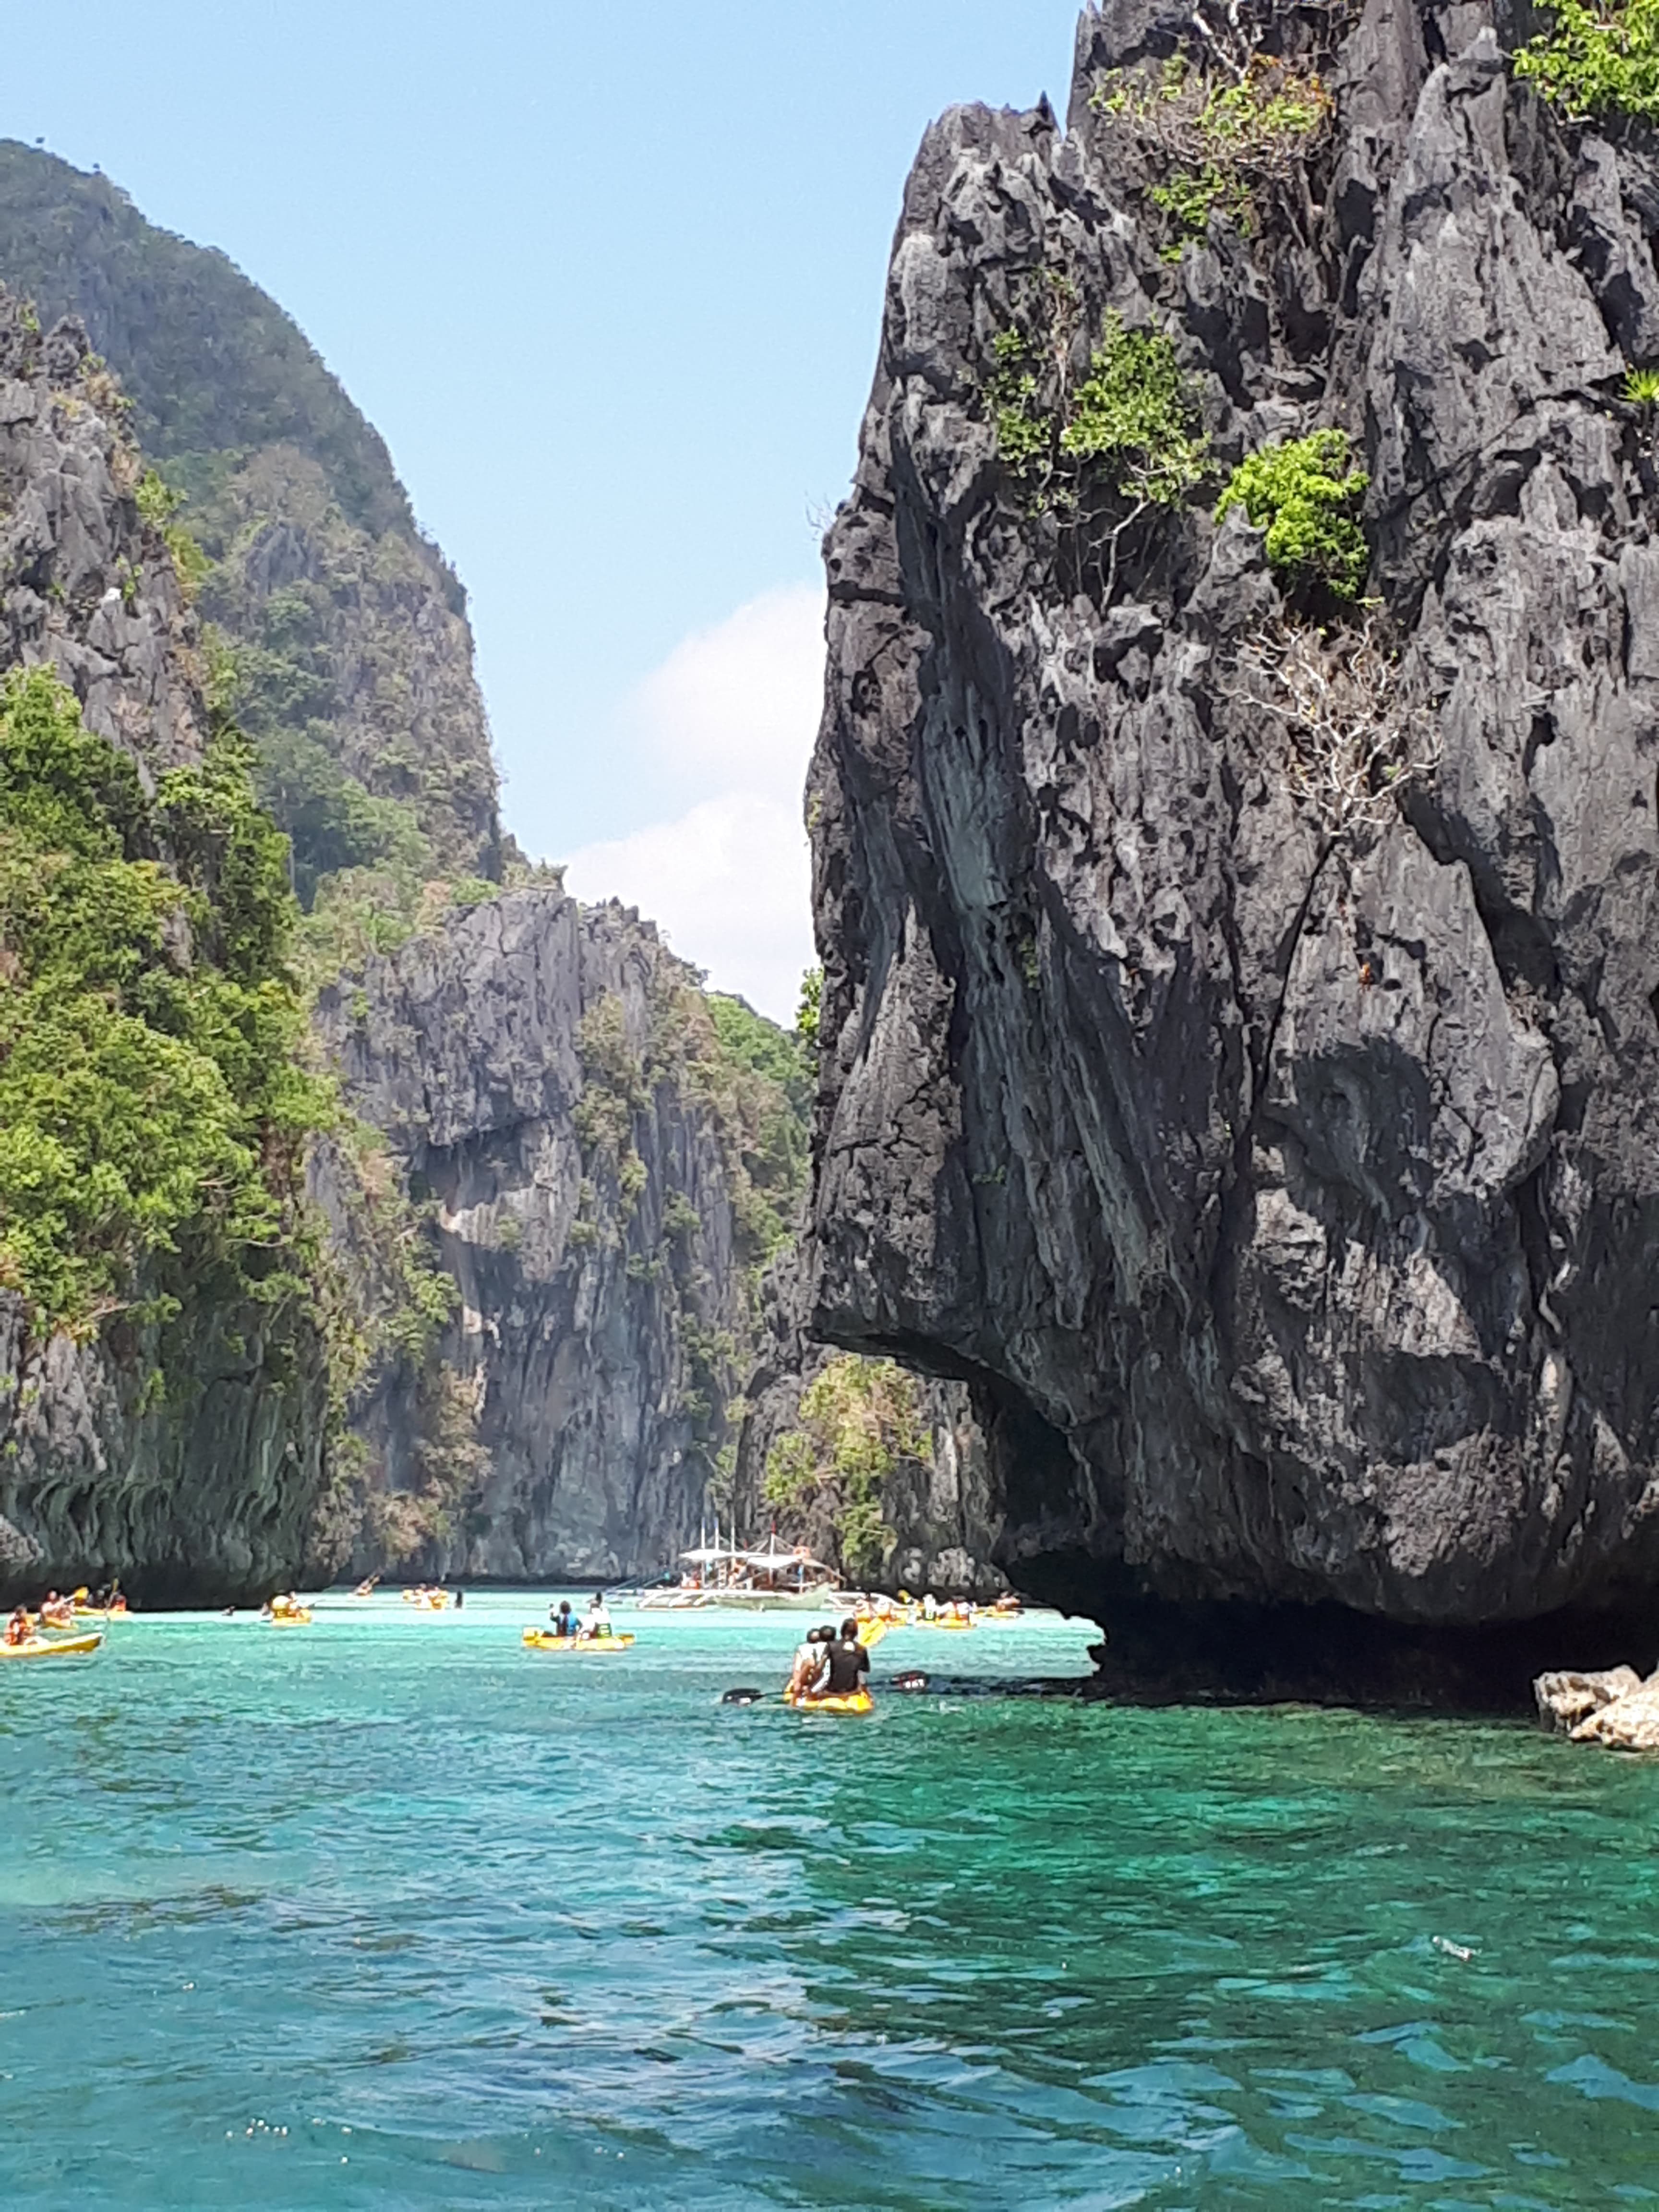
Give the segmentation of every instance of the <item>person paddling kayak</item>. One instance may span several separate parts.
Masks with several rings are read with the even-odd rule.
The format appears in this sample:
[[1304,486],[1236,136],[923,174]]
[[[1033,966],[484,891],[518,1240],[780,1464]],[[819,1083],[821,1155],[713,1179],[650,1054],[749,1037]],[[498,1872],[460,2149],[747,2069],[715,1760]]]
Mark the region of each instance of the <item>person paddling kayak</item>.
[[835,1696],[849,1695],[866,1686],[870,1668],[869,1653],[859,1638],[857,1620],[850,1618],[842,1621],[840,1636],[828,1644],[828,1679],[822,1693]]

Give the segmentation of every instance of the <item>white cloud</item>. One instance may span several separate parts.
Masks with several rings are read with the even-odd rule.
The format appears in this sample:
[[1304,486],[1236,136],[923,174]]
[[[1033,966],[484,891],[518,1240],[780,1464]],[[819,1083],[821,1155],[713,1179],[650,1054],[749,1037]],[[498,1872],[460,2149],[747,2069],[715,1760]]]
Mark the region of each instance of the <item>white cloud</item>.
[[744,788],[798,801],[821,708],[823,665],[823,593],[816,587],[799,586],[763,593],[712,628],[690,635],[637,688],[628,705],[628,718],[640,732],[661,772],[707,792]]
[[707,970],[714,987],[739,994],[780,1023],[793,1021],[801,972],[814,958],[810,916],[810,860],[801,818],[801,792],[820,711],[823,661],[822,592],[803,586],[769,592],[742,606],[723,623],[685,638],[635,690],[626,708],[653,775],[690,803],[672,817],[577,851],[568,862],[568,888],[586,902],[617,896],[658,923],[678,953]]
[[793,1020],[802,970],[814,960],[810,913],[810,861],[799,807],[755,792],[734,792],[702,801],[676,820],[655,823],[623,838],[586,847],[573,856],[565,878],[570,892],[587,902],[616,896],[659,923],[676,952],[707,970],[714,987],[737,994],[786,1026]]

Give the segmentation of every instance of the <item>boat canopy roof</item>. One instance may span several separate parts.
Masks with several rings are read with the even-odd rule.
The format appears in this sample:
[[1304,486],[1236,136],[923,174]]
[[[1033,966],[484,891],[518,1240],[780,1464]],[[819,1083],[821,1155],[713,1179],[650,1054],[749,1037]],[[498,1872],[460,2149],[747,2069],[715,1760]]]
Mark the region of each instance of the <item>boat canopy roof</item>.
[[763,1551],[748,1551],[737,1555],[744,1565],[775,1571],[802,1569],[813,1570],[831,1575],[835,1571],[826,1564],[811,1557],[805,1547],[789,1547],[780,1546],[774,1537],[769,1549]]
[[682,1559],[697,1564],[706,1564],[741,1559],[746,1556],[734,1548],[722,1546],[704,1546],[684,1551],[679,1556]]

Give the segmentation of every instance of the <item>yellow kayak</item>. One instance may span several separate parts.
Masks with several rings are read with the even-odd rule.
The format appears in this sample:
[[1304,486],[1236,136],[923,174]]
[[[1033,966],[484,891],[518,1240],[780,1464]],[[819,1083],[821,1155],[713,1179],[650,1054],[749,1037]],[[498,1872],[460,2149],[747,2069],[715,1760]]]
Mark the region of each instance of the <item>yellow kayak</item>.
[[558,1636],[547,1630],[527,1626],[523,1632],[523,1643],[526,1647],[541,1650],[613,1650],[631,1647],[636,1640],[634,1632],[613,1633],[601,1636],[569,1638]]
[[913,1626],[922,1628],[960,1632],[971,1631],[976,1625],[974,1620],[953,1618],[936,1618],[931,1620],[922,1616],[917,1618]]
[[302,1607],[293,1611],[274,1613],[270,1618],[269,1625],[281,1629],[311,1625],[312,1614],[310,1609]]
[[784,1692],[786,1704],[799,1711],[811,1711],[842,1714],[867,1714],[873,1711],[873,1699],[869,1691],[861,1688],[853,1692],[798,1697],[790,1690]]
[[100,1632],[78,1636],[62,1637],[49,1639],[35,1636],[19,1646],[0,1644],[0,1660],[39,1659],[57,1656],[83,1655],[97,1650],[104,1639]]

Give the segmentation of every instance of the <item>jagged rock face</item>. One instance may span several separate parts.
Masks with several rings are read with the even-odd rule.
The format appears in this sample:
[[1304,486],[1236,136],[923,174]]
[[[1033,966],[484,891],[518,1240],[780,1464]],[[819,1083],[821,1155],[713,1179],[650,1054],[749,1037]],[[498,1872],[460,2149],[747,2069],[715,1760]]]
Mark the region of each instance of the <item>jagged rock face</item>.
[[43,1344],[29,1337],[17,1300],[0,1292],[0,1605],[115,1577],[141,1606],[252,1603],[298,1579],[322,1480],[328,1393],[321,1345],[314,1336],[277,1327],[254,1305],[193,1304],[164,1328],[107,1328],[94,1344],[78,1345],[61,1333]]
[[[554,890],[520,890],[477,906],[322,994],[316,1021],[354,1109],[385,1133],[415,1193],[434,1201],[439,1256],[459,1288],[460,1310],[442,1346],[444,1363],[470,1395],[475,1437],[489,1464],[453,1531],[421,1553],[423,1571],[504,1580],[657,1572],[696,1538],[744,1317],[726,1165],[715,1127],[671,1073],[659,1073],[623,1109],[634,1167],[623,1176],[584,1134],[580,1110],[603,1075],[584,1061],[584,1019],[609,1006],[627,1052],[642,1060],[659,1037],[665,996],[690,975],[635,915],[614,906],[586,909]],[[405,1376],[392,1371],[354,1415],[377,1489],[412,1490],[422,1419]],[[360,1544],[359,1571],[386,1564]]]
[[0,666],[50,665],[77,694],[87,725],[135,757],[145,775],[199,760],[206,731],[193,623],[182,605],[173,566],[159,538],[141,522],[135,502],[137,456],[116,428],[115,389],[90,361],[86,334],[76,322],[62,322],[43,337],[21,303],[0,291]]
[[[1650,1287],[1659,1260],[1659,942],[1654,925],[1659,711],[1659,484],[1648,426],[1616,397],[1624,366],[1659,347],[1658,190],[1644,151],[1560,123],[1510,77],[1486,9],[1370,4],[1341,50],[1336,125],[1308,237],[1243,238],[1219,219],[1171,265],[1147,219],[1144,173],[1119,122],[1087,101],[1107,69],[1175,51],[1189,12],[1128,1],[1084,17],[1067,135],[1047,115],[956,110],[929,132],[905,195],[855,489],[830,533],[830,684],[809,799],[826,989],[812,1255],[814,1332],[969,1379],[1004,1468],[1004,1558],[1019,1579],[1106,1605],[1133,1589],[1191,1601],[1325,1601],[1405,1624],[1510,1622],[1650,1590],[1659,1571],[1658,1345]],[[1256,531],[1193,510],[1120,570],[1113,599],[1065,568],[1054,523],[1024,512],[994,453],[988,363],[1045,260],[1078,285],[1082,345],[1109,310],[1170,330],[1196,378],[1218,459],[1329,423],[1352,432],[1370,471],[1371,585],[1403,633],[1400,690],[1435,735],[1439,764],[1373,832],[1331,839],[1292,793],[1285,726],[1237,683],[1238,642],[1281,611]],[[1266,37],[1293,46],[1307,14],[1266,9]]]
[[[988,1598],[1009,1586],[991,1557],[1000,1534],[1000,1516],[988,1449],[964,1385],[938,1378],[916,1378],[926,1456],[904,1457],[879,1486],[881,1513],[894,1540],[879,1579],[883,1586]],[[769,1521],[829,1564],[838,1565],[832,1510],[823,1499],[804,1512],[780,1512],[764,1495],[768,1457],[778,1438],[798,1426],[801,1398],[834,1353],[806,1340],[802,1304],[806,1278],[793,1249],[764,1278],[753,1364],[742,1394],[746,1409],[737,1440],[732,1504],[734,1528],[759,1536]]]
[[[90,1341],[31,1339],[19,1300],[0,1291],[0,1601],[117,1575],[140,1602],[210,1602],[259,1596],[297,1573],[322,1473],[327,1393],[319,1340],[251,1303],[191,1302],[165,1327],[134,1328],[118,1319]],[[137,457],[117,427],[114,386],[90,361],[84,331],[67,322],[42,336],[18,301],[0,291],[0,668],[51,665],[80,699],[86,724],[134,757],[143,777],[200,761],[206,727],[193,617],[182,605],[171,557],[134,505]]]

